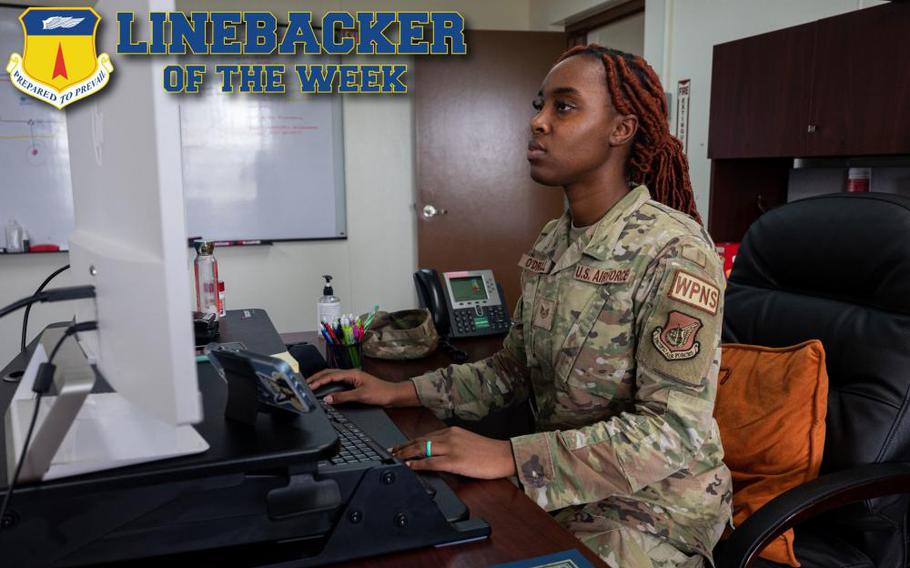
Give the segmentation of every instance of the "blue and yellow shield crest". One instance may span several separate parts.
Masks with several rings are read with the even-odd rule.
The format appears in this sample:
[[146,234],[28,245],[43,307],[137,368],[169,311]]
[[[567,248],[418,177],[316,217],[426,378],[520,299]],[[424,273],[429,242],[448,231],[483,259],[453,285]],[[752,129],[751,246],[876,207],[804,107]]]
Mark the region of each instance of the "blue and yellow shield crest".
[[101,16],[91,8],[29,8],[19,17],[24,33],[24,55],[12,54],[7,66],[13,85],[27,94],[61,109],[67,105],[97,92],[106,85],[113,70],[108,54],[96,55],[95,36]]

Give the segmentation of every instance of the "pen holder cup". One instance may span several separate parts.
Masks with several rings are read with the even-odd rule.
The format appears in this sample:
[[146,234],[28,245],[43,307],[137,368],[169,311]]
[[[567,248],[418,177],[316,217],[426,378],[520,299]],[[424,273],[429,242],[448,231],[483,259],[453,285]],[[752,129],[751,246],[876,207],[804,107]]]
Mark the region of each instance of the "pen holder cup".
[[326,342],[326,360],[329,368],[344,369],[361,369],[363,357],[362,350],[362,342],[358,342],[348,345],[341,345]]

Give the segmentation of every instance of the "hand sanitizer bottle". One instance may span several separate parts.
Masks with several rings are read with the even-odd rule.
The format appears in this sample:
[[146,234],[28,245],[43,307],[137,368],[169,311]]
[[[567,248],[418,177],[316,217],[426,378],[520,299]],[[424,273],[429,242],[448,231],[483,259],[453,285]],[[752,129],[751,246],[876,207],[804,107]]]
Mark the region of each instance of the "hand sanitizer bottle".
[[335,320],[341,318],[341,304],[340,299],[334,293],[331,283],[333,277],[327,274],[322,276],[325,280],[325,285],[323,291],[323,296],[320,297],[317,304],[317,331],[321,330],[323,321],[331,324]]
[[23,238],[24,236],[24,230],[20,224],[14,219],[10,219],[6,227],[6,252],[15,253],[27,252],[24,246]]

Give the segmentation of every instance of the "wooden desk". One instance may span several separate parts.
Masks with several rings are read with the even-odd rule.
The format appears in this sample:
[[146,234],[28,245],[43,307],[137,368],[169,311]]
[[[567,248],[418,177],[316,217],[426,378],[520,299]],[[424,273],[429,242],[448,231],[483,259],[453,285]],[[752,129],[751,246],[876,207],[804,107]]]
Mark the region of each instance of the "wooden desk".
[[[366,567],[437,566],[473,568],[549,554],[573,548],[577,549],[595,566],[606,567],[602,561],[508,480],[481,481],[453,475],[445,475],[446,480],[459,497],[470,509],[471,515],[485,519],[492,527],[491,537],[485,541],[441,548],[427,548],[354,561],[338,565],[348,567]],[[364,370],[384,379],[399,382],[433,369],[448,366],[451,362],[446,355],[438,352],[424,359],[404,362],[396,362],[365,358]],[[446,426],[425,408],[387,409],[388,414],[405,435],[413,438]],[[501,347],[501,338],[473,338],[457,341],[456,345],[467,352],[471,361],[489,356]],[[305,341],[324,349],[324,343],[315,332],[283,334],[282,338],[287,344]]]

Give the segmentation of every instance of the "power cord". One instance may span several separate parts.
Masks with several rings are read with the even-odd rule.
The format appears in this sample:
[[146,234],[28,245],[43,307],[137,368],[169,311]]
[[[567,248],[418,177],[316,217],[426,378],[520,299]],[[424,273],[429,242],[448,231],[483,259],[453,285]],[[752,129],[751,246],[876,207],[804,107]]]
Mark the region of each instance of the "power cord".
[[39,412],[40,404],[43,395],[47,393],[53,380],[56,368],[52,363],[63,342],[70,336],[83,331],[97,330],[97,322],[90,321],[71,324],[57,342],[51,352],[47,362],[40,364],[32,389],[36,394],[35,406],[30,423],[13,477],[8,486],[6,494],[0,507],[0,531],[5,530],[11,522],[7,520],[6,513],[16,484],[25,460]]
[[55,302],[91,298],[95,298],[95,290],[93,285],[76,286],[56,288],[40,292],[33,295],[16,301],[0,309],[0,318],[4,317],[9,314],[19,309],[38,302]]
[[[26,349],[28,321],[32,305],[30,303],[25,309],[22,326],[21,341],[21,347],[20,349],[23,353]],[[40,285],[35,292],[35,294],[40,294],[49,283],[58,275],[70,268],[70,264],[66,264],[49,275]]]

